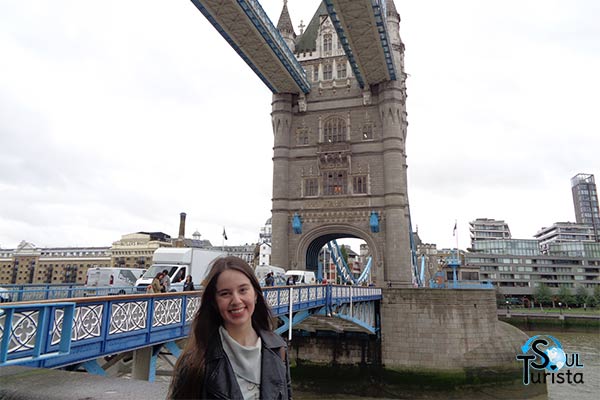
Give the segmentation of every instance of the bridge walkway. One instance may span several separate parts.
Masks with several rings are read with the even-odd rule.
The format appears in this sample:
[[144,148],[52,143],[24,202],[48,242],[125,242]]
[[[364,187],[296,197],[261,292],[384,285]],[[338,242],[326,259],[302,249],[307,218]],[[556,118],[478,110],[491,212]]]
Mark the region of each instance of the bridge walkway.
[[[80,365],[90,372],[104,374],[103,368],[96,360],[102,357],[134,351],[139,373],[134,366],[134,377],[146,376],[151,382],[154,378],[156,360],[161,350],[165,348],[177,357],[180,351],[176,341],[187,337],[193,317],[200,304],[201,292],[176,292],[174,293],[129,295],[70,299],[62,302],[51,301],[4,304],[0,307],[0,366],[15,365],[50,368]],[[376,288],[328,285],[265,288],[264,294],[275,316],[279,317],[283,324],[276,331],[281,334],[289,330],[288,339],[292,333],[290,329],[307,322],[312,317],[339,319],[356,326],[359,331],[375,334],[379,330],[375,304],[382,298],[381,289]],[[321,328],[327,330],[332,324],[324,324]]]

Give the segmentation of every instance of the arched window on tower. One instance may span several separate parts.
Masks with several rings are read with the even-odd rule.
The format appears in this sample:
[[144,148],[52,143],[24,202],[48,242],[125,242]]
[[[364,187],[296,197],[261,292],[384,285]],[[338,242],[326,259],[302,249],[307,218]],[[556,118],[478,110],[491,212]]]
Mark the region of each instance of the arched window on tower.
[[330,53],[332,50],[332,34],[328,33],[323,36],[323,51],[326,53]]
[[344,119],[337,117],[333,117],[325,122],[324,131],[324,139],[325,143],[331,143],[344,142],[346,139],[346,123]]

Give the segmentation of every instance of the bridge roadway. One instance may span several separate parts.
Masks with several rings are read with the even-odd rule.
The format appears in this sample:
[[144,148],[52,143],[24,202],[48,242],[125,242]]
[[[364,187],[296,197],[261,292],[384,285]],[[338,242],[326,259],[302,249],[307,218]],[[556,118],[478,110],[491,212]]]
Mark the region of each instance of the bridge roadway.
[[[147,379],[153,382],[156,358],[163,347],[177,357],[180,351],[175,342],[188,336],[192,319],[200,304],[201,292],[183,292],[80,298],[34,302],[4,303],[0,308],[0,366],[15,365],[50,368],[80,365],[89,372],[99,374],[105,373],[97,361],[100,357],[141,349],[147,349]],[[358,331],[376,335],[379,330],[379,319],[376,304],[382,298],[381,289],[370,287],[327,285],[311,286],[277,287],[264,290],[264,295],[274,314],[281,322],[281,326],[276,330],[279,335],[288,331],[291,339],[290,326],[310,330]]]
[[[257,0],[190,0],[273,93],[310,93],[310,85],[306,73],[281,35],[266,14]],[[369,85],[396,79],[396,68],[392,54],[391,42],[387,31],[386,0],[325,0],[328,12],[335,27],[354,74],[361,88],[368,88]]]
[[296,59],[279,32],[268,17],[257,0],[190,0],[198,9],[273,93],[309,93],[310,85],[303,68]]
[[392,80],[396,80],[396,69],[393,58],[390,38],[387,31],[386,0],[325,0],[328,12],[356,77],[361,87]]

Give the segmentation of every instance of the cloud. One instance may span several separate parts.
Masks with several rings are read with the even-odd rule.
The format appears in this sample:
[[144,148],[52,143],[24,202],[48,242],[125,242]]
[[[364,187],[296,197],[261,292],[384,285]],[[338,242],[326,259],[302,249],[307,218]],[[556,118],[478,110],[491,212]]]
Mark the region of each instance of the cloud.
[[[23,239],[45,246],[108,245],[124,234],[145,229],[177,235],[180,211],[188,213],[188,235],[198,228],[203,237],[220,245],[222,228],[226,226],[230,244],[256,241],[271,208],[273,140],[270,117],[271,93],[190,2],[138,1],[66,1],[24,0],[0,2],[0,149],[0,245],[13,248]],[[467,222],[478,217],[505,219],[516,237],[527,237],[555,221],[574,219],[569,181],[578,172],[598,173],[599,126],[596,114],[600,64],[600,4],[594,0],[488,2],[464,0],[452,2],[396,1],[402,19],[401,34],[406,46],[408,130],[407,149],[409,193],[413,226],[418,225],[422,240],[444,246],[453,245],[452,228],[458,218],[461,247],[468,247]],[[318,6],[319,0],[288,2],[293,25],[307,24]],[[282,7],[281,0],[263,0],[263,7],[276,23]]]

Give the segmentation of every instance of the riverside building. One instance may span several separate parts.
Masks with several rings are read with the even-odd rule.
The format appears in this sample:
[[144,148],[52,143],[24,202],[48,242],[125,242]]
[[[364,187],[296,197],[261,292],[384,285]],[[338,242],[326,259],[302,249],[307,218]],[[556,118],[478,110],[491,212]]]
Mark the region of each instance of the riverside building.
[[502,294],[513,296],[532,296],[539,285],[544,284],[550,288],[552,292],[557,293],[560,287],[567,287],[574,294],[577,286],[583,286],[591,293],[596,286],[600,285],[600,243],[588,242],[560,242],[548,244],[543,254],[537,239],[505,239],[474,242],[471,252],[464,254],[465,268],[479,270],[479,281],[488,281],[499,288]]
[[577,223],[589,225],[592,229],[594,233],[594,241],[600,241],[600,217],[597,190],[593,174],[585,174],[581,173],[571,178],[571,184],[576,220]]

